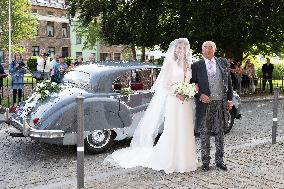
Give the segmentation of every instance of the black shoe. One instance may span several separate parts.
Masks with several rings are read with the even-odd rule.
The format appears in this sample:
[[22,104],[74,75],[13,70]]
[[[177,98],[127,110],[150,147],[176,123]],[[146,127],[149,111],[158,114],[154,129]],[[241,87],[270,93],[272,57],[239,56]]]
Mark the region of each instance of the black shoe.
[[228,169],[225,163],[224,165],[224,162],[219,162],[221,163],[216,163],[216,167],[220,168],[222,170],[227,171]]
[[206,171],[210,171],[208,170],[210,169],[208,164],[203,164],[201,167],[202,170],[206,172]]

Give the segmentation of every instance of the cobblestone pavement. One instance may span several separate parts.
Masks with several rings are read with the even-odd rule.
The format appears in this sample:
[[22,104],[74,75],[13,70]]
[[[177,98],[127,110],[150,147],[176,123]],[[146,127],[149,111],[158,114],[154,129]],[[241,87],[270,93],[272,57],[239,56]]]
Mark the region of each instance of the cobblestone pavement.
[[[180,173],[166,174],[162,171],[154,171],[150,169],[140,167],[131,169],[122,169],[102,164],[103,160],[111,151],[103,154],[95,155],[85,154],[85,188],[184,188],[261,188],[265,189],[284,188],[284,100],[279,101],[278,118],[278,136],[276,145],[271,145],[272,108],[273,108],[272,102],[268,99],[265,101],[259,101],[244,103],[242,111],[244,117],[240,120],[236,120],[235,126],[230,133],[226,135],[225,140],[225,161],[228,165],[229,170],[226,172],[219,170],[212,163],[210,171],[204,172],[199,169],[195,172],[182,174]],[[1,169],[0,176],[0,188],[65,188],[76,188],[76,154],[75,147],[71,146],[60,146],[41,143],[33,141],[28,138],[13,138],[8,135],[15,130],[3,123],[0,128],[0,165]],[[128,140],[116,143],[115,149],[127,146],[129,142]],[[200,142],[197,137],[197,148],[200,149]],[[214,151],[214,145],[212,145],[212,158]]]

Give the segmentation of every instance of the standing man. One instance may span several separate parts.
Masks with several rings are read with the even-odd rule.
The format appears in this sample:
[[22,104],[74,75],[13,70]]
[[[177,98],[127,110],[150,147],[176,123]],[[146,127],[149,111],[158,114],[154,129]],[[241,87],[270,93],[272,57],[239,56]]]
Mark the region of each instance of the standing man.
[[59,54],[55,54],[57,55],[54,55],[54,59],[50,62],[50,75],[51,81],[54,81],[55,67],[55,66],[59,64],[59,59],[60,55]]
[[201,169],[205,171],[209,171],[210,159],[210,138],[212,132],[215,136],[215,144],[216,148],[215,159],[216,166],[221,169],[226,171],[227,167],[223,160],[224,152],[224,131],[227,124],[227,110],[231,109],[233,105],[232,100],[232,88],[229,65],[226,59],[215,57],[216,47],[215,43],[211,41],[205,41],[202,46],[203,59],[197,62],[192,65],[192,78],[191,82],[197,84],[199,88],[198,92],[196,95],[196,125],[195,125],[197,132],[200,132],[201,146],[201,157],[203,165],[202,165]]
[[43,53],[41,58],[39,60],[38,58],[37,66],[37,70],[42,72],[42,77],[41,79],[45,80],[49,80],[50,78],[50,62],[48,56],[50,55],[47,53]]
[[268,80],[270,87],[270,92],[272,95],[273,91],[272,76],[273,70],[274,68],[273,63],[272,65],[269,58],[266,58],[267,62],[265,65],[264,63],[262,67],[263,79],[263,84],[262,89],[264,93],[265,89],[266,83]]

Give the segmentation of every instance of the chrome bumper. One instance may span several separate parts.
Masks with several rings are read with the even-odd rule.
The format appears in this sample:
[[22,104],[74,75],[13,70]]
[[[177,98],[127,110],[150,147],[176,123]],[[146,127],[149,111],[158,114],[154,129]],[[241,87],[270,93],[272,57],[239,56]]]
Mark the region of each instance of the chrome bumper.
[[64,131],[62,130],[40,130],[32,128],[27,122],[26,119],[23,119],[23,123],[22,123],[14,118],[12,117],[11,116],[10,120],[12,124],[16,124],[22,127],[22,131],[24,136],[28,137],[39,138],[63,138],[64,136]]

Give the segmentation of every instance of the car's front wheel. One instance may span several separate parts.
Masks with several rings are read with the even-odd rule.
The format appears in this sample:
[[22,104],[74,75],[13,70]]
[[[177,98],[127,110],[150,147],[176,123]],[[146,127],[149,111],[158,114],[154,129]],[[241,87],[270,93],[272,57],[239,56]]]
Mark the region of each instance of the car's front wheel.
[[96,154],[104,152],[108,149],[113,145],[115,136],[115,132],[111,130],[95,130],[92,134],[88,135],[85,140],[85,146],[88,152],[89,152],[92,154]]

